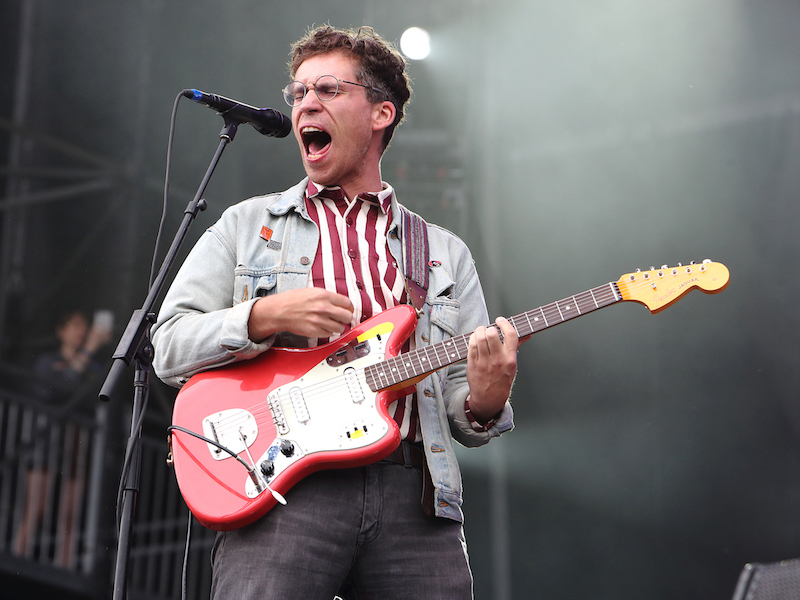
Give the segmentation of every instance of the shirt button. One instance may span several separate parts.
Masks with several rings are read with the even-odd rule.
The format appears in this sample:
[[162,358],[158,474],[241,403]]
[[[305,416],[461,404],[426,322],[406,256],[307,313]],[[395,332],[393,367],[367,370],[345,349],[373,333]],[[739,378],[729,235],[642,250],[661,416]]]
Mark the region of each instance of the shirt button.
[[353,259],[355,259],[358,255],[357,251],[356,250],[351,248],[348,252],[348,256]]
[[357,281],[356,284],[356,286],[359,290],[363,290],[363,284],[361,281]]
[[354,222],[353,218],[352,217],[348,217],[346,220],[346,224],[349,226],[352,226]]

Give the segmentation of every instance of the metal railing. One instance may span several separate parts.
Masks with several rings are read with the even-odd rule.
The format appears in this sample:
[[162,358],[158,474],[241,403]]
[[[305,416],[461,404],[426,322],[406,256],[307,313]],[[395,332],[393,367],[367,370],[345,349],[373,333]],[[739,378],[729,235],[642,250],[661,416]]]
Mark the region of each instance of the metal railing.
[[[0,555],[8,558],[0,562],[6,573],[24,571],[24,576],[56,588],[61,585],[88,598],[109,597],[115,540],[112,506],[122,460],[120,447],[109,439],[110,419],[118,417],[110,404],[86,402],[80,412],[46,404],[27,391],[18,391],[0,382]],[[177,488],[173,471],[166,463],[166,425],[161,435],[142,435],[140,484],[133,530],[128,582],[129,599],[178,600],[182,597],[182,577],[189,512]],[[209,555],[215,534],[192,521],[192,540],[187,560],[186,600],[208,599],[211,574]]]
[[96,565],[103,463],[106,447],[108,407],[98,404],[89,414],[64,416],[57,408],[38,402],[35,398],[0,390],[0,550],[31,561],[89,575],[93,573]]

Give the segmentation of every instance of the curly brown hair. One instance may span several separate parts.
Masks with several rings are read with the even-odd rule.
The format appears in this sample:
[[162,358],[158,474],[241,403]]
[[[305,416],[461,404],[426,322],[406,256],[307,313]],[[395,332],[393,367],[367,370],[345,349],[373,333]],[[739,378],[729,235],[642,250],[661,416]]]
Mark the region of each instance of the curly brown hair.
[[[325,24],[308,30],[304,36],[292,45],[288,67],[290,76],[293,80],[300,65],[307,59],[314,56],[334,52],[343,52],[357,59],[356,76],[358,82],[370,87],[366,89],[369,101],[375,103],[389,99],[395,107],[396,113],[394,121],[384,132],[383,143],[384,149],[388,146],[395,129],[404,119],[404,108],[411,95],[410,81],[405,71],[406,63],[404,58],[394,46],[379,35],[370,27],[362,27],[358,29],[338,29]],[[369,88],[377,88],[380,92]]]

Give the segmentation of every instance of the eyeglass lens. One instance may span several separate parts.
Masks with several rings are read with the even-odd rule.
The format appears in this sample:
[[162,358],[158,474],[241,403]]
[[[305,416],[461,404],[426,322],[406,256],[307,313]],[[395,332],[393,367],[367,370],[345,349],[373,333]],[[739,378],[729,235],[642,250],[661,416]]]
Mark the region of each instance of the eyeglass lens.
[[[337,95],[339,82],[333,75],[323,75],[314,82],[313,88],[320,101],[330,101]],[[293,106],[298,106],[303,100],[307,91],[307,87],[300,82],[294,81],[287,85],[283,90],[284,98],[288,105]]]

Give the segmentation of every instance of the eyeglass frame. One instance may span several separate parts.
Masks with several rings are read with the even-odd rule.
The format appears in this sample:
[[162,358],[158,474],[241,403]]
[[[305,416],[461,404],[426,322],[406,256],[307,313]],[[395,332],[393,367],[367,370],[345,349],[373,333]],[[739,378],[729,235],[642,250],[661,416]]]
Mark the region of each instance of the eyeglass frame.
[[[355,85],[378,92],[387,97],[390,96],[384,91],[375,87],[340,79],[332,75],[321,75],[312,84],[305,84],[296,80],[289,82],[282,90],[284,101],[292,108],[299,106],[303,101],[307,94],[309,85],[313,86],[315,94],[321,102],[330,102],[338,95],[340,90],[339,85],[341,83]],[[336,82],[336,90],[331,98],[324,99],[319,96],[316,86],[317,82],[324,77],[332,77]],[[289,103],[289,97],[295,97],[287,93],[287,88],[293,84],[298,84],[303,87],[304,92],[302,98],[297,102]]]

